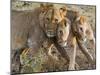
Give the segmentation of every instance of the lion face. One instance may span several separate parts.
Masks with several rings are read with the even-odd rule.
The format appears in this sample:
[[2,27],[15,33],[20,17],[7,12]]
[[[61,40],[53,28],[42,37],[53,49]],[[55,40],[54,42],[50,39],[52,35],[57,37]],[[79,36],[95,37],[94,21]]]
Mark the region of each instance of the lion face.
[[87,28],[88,25],[86,21],[86,17],[84,16],[79,16],[76,20],[74,24],[76,27],[74,29],[77,34],[78,38],[83,41],[85,41],[86,36],[86,32]]
[[57,25],[60,21],[61,19],[61,15],[60,17],[59,13],[55,13],[58,11],[55,9],[49,9],[51,10],[47,11],[47,13],[44,18],[44,24],[45,22],[44,26],[46,30],[46,33],[48,37],[54,37],[56,35],[56,31]]
[[57,25],[61,22],[63,18],[59,10],[60,9],[51,9],[47,11],[47,13],[44,18],[44,24],[45,22],[44,27],[46,28],[46,32],[48,37],[54,37],[56,35],[56,31]]
[[62,46],[63,47],[65,47],[67,44],[67,40],[69,35],[70,25],[70,21],[68,19],[64,19],[58,24],[57,31],[57,40],[58,44]]

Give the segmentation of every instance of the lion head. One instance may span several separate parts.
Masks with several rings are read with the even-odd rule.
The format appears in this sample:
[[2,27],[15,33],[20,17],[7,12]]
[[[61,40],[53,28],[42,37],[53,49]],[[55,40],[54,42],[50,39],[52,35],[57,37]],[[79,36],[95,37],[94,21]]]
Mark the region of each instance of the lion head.
[[74,29],[73,27],[73,29],[76,34],[80,40],[81,40],[85,41],[86,35],[86,33],[88,26],[87,20],[85,16],[79,16],[79,18],[78,16],[73,24]]
[[49,4],[44,4],[46,5],[41,4],[41,11],[42,11],[40,15],[40,19],[41,23],[40,21],[42,28],[43,28],[45,32],[48,37],[54,37],[56,34],[57,25],[60,23],[66,14],[67,13],[65,9],[60,8],[60,9],[53,6],[55,5]]
[[64,19],[58,24],[57,31],[57,41],[59,45],[63,46],[63,47],[67,45],[67,40],[69,35],[70,27],[70,21],[66,18]]

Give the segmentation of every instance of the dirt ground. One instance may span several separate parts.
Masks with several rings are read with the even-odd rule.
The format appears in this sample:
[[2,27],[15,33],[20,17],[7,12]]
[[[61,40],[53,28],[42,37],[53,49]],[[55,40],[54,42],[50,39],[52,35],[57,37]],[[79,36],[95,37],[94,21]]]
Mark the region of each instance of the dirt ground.
[[[68,65],[68,63],[67,65],[65,59],[62,58],[62,56],[60,60],[56,60],[53,58],[49,56],[48,57],[47,51],[48,53],[48,50],[42,47],[41,47],[36,54],[32,54],[31,48],[30,51],[28,51],[26,55],[21,55],[21,62],[23,66],[22,65],[21,73],[27,73],[42,72],[47,72],[62,71],[67,71]],[[95,6],[79,5],[63,4],[54,4],[55,6],[56,7],[67,6],[68,9],[71,10],[75,10],[80,11],[78,12],[82,15],[84,15],[88,17],[88,20],[90,24],[91,25],[94,32],[94,35],[96,35],[95,32],[96,34],[95,30],[96,26],[96,20],[95,22],[96,16],[95,17],[96,12],[96,8]],[[77,70],[84,70],[95,69],[96,67],[96,66],[94,63],[92,66],[89,64],[87,59],[86,58],[79,49],[80,48],[77,48],[77,52],[76,61],[77,62],[79,66]],[[33,10],[34,8],[39,6],[39,3],[29,2],[25,2],[27,3],[17,1],[13,1],[12,4],[11,10],[19,10],[17,11],[22,10],[20,11],[29,10]],[[90,45],[88,41],[86,42],[86,46],[91,54],[92,54],[92,55],[95,59],[95,55],[96,51],[90,48],[89,49]],[[59,53],[56,49],[55,46],[51,49],[54,50],[55,50],[57,54],[55,55],[59,55]],[[69,47],[68,52],[70,49]]]

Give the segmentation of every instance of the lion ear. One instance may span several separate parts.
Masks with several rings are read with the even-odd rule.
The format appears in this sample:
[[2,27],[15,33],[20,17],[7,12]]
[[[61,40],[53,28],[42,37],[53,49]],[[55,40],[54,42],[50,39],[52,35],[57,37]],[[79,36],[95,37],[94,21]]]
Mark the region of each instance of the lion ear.
[[65,17],[67,14],[67,8],[65,7],[61,7],[59,10],[62,17]]
[[86,22],[86,17],[84,16],[80,16],[80,21],[79,19],[80,24],[84,24],[82,23]]
[[47,3],[46,6],[48,8],[53,8],[55,6],[53,4],[49,3]]
[[46,5],[42,3],[40,5],[41,12],[45,12],[47,9]]
[[47,3],[43,3],[45,4],[41,3],[40,6],[42,12],[44,12],[48,10],[49,9],[53,8],[54,7],[53,4]]
[[41,3],[40,6],[40,8],[44,8],[45,6],[45,4]]

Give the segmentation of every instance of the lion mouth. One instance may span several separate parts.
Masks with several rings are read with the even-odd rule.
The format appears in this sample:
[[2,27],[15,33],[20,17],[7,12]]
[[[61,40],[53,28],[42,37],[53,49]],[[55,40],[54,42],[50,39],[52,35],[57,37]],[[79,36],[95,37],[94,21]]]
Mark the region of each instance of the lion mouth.
[[66,47],[67,45],[67,41],[58,41],[58,44],[62,47]]
[[57,34],[53,31],[49,31],[51,30],[47,31],[46,32],[47,36],[49,37],[53,37]]

